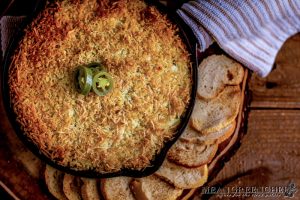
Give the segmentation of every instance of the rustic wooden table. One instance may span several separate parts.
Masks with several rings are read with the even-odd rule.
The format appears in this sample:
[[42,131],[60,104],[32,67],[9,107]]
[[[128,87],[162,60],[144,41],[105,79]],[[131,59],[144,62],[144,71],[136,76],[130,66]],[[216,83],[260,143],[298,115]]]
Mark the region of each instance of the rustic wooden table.
[[[300,186],[300,33],[289,39],[282,48],[276,60],[275,68],[267,78],[261,78],[255,75],[251,76],[250,86],[253,96],[250,112],[248,126],[248,131],[242,142],[241,146],[234,156],[226,163],[224,167],[215,179],[211,182],[211,186],[221,183],[226,186],[285,186],[290,182],[295,182],[299,190]],[[10,160],[9,155],[2,152],[0,156],[1,173],[6,177],[13,176],[21,175],[8,169]],[[5,113],[0,103],[0,146],[4,148],[8,144],[2,144],[1,139],[4,134],[4,130],[8,129],[7,121],[3,120],[5,117]],[[37,187],[37,185],[28,185],[20,184],[16,178],[15,183],[25,192],[30,193],[29,187]],[[6,199],[5,195],[0,189],[0,199]],[[295,199],[300,199],[300,191],[298,191]],[[211,200],[218,197],[210,196]],[[23,176],[25,181],[27,176]],[[28,194],[29,196],[35,194]]]
[[[290,182],[295,182],[299,190],[300,182],[300,82],[300,33],[287,41],[282,48],[276,60],[276,67],[267,78],[260,78],[254,74],[251,78],[250,89],[253,94],[248,125],[248,131],[242,142],[241,146],[234,156],[226,163],[224,167],[215,179],[209,184],[212,186],[218,183],[222,183],[225,187],[248,186],[285,186]],[[3,123],[2,119],[4,118],[5,114],[2,106],[0,112],[1,125],[0,130],[1,135],[8,125]],[[300,199],[300,191],[297,191],[295,199]],[[24,189],[30,187],[27,185],[18,185]],[[18,176],[18,174],[5,174],[8,176]],[[10,166],[2,162],[1,167]],[[1,171],[5,170],[9,173],[8,169],[3,168]],[[210,196],[211,200],[218,197]],[[7,157],[2,154],[1,158]],[[5,195],[0,192],[0,196]],[[6,161],[9,162],[9,157]]]

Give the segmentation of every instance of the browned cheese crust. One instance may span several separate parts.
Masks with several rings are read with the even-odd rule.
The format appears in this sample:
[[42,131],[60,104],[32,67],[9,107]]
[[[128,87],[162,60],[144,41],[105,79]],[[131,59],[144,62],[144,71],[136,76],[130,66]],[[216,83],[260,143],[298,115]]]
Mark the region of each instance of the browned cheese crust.
[[[19,122],[27,137],[38,146],[44,154],[61,165],[78,170],[94,170],[101,173],[115,172],[124,168],[140,170],[150,165],[150,162],[161,149],[166,141],[173,137],[180,117],[185,111],[190,99],[191,87],[191,65],[189,56],[185,46],[178,35],[177,28],[153,7],[148,6],[142,1],[137,0],[103,1],[90,0],[78,1],[71,0],[57,2],[48,6],[26,30],[26,33],[15,53],[9,73],[9,80],[11,100]],[[113,91],[104,97],[100,97],[91,92],[86,96],[79,94],[76,89],[75,83],[75,73],[77,66],[99,61],[105,66],[114,79],[115,85]]]

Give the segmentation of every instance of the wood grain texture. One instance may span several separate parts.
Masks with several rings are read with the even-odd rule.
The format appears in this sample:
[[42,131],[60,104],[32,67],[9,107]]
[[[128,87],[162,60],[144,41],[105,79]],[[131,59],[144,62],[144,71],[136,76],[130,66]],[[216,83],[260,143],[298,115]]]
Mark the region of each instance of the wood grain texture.
[[[248,125],[248,133],[242,140],[242,144],[240,148],[230,161],[226,163],[224,167],[215,179],[209,183],[210,186],[235,187],[239,186],[243,187],[250,186],[286,186],[290,181],[295,182],[299,190],[300,180],[300,112],[297,110],[252,110],[250,113]],[[295,199],[300,199],[300,191],[295,195]],[[215,199],[218,196],[212,196],[211,199]]]
[[[248,126],[248,132],[242,141],[241,147],[216,177],[209,185],[215,185],[220,183],[224,187],[251,186],[285,186],[289,181],[293,181],[297,184],[298,190],[294,199],[300,199],[300,109],[300,33],[289,39],[284,45],[277,56],[275,64],[275,68],[267,78],[261,78],[254,74],[252,75],[250,86],[253,96]],[[20,143],[14,143],[16,137],[9,124],[1,104],[0,109],[0,180],[11,180],[4,183],[11,188],[16,195],[25,199],[49,199],[49,195],[45,188],[39,186],[42,181],[36,179],[32,179],[32,174],[36,173],[36,169],[29,168],[23,165],[21,160],[22,156],[17,156],[11,157],[17,152],[26,152],[26,148]],[[175,8],[178,1],[163,0]],[[204,196],[205,198],[218,199],[218,196]],[[226,198],[229,199],[247,199],[245,198]],[[1,195],[0,199],[4,199]]]
[[300,33],[287,40],[287,41],[283,46],[278,54],[273,71],[265,78],[258,77],[257,75],[253,74],[250,83],[250,88],[253,93],[253,99],[251,107],[258,108],[300,108]]
[[[0,94],[0,135],[0,179],[7,187],[11,189],[14,194],[18,197],[22,199],[29,200],[33,199],[38,200],[44,200],[49,199],[49,195],[42,182],[44,182],[37,177],[39,172],[38,169],[40,166],[39,159],[34,156],[22,143],[17,137],[12,128],[7,118],[3,105],[2,98],[2,94]],[[25,157],[30,158],[30,160],[24,160]],[[28,165],[24,165],[25,162]],[[27,156],[23,155],[27,154]]]

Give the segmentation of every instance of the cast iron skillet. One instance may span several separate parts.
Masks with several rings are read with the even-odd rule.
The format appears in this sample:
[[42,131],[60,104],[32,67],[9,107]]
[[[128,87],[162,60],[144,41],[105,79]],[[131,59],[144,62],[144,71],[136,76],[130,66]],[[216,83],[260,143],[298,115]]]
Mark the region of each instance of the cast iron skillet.
[[197,68],[198,64],[196,40],[192,32],[176,13],[171,11],[166,10],[164,6],[152,1],[146,1],[148,4],[156,6],[163,14],[166,14],[169,19],[178,26],[181,38],[186,45],[190,54],[192,65],[191,71],[192,77],[192,90],[189,104],[185,113],[181,118],[181,122],[175,134],[173,139],[165,143],[164,146],[151,162],[150,166],[140,171],[140,170],[123,169],[117,172],[102,174],[93,170],[78,171],[65,166],[60,165],[46,156],[39,150],[38,146],[26,137],[20,125],[17,121],[17,116],[13,109],[10,101],[10,97],[8,81],[8,74],[11,63],[11,59],[18,44],[24,35],[24,30],[30,23],[45,7],[45,2],[38,1],[35,10],[31,16],[27,18],[27,19],[17,32],[11,42],[4,59],[2,74],[2,88],[4,105],[10,122],[12,125],[17,135],[30,150],[43,161],[52,166],[60,170],[73,175],[94,178],[104,178],[120,176],[140,177],[147,176],[155,172],[162,164],[170,147],[172,146],[182,133],[187,125],[194,106],[197,87]]

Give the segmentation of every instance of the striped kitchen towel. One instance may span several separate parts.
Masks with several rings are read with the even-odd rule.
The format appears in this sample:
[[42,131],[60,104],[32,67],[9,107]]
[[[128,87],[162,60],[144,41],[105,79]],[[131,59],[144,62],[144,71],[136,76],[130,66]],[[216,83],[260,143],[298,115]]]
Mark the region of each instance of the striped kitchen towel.
[[200,45],[201,51],[207,49],[214,39],[218,43],[221,48],[234,58],[263,77],[267,76],[272,69],[277,53],[287,38],[300,31],[300,0],[197,0],[185,3],[177,12],[181,17],[190,27],[194,33]]

